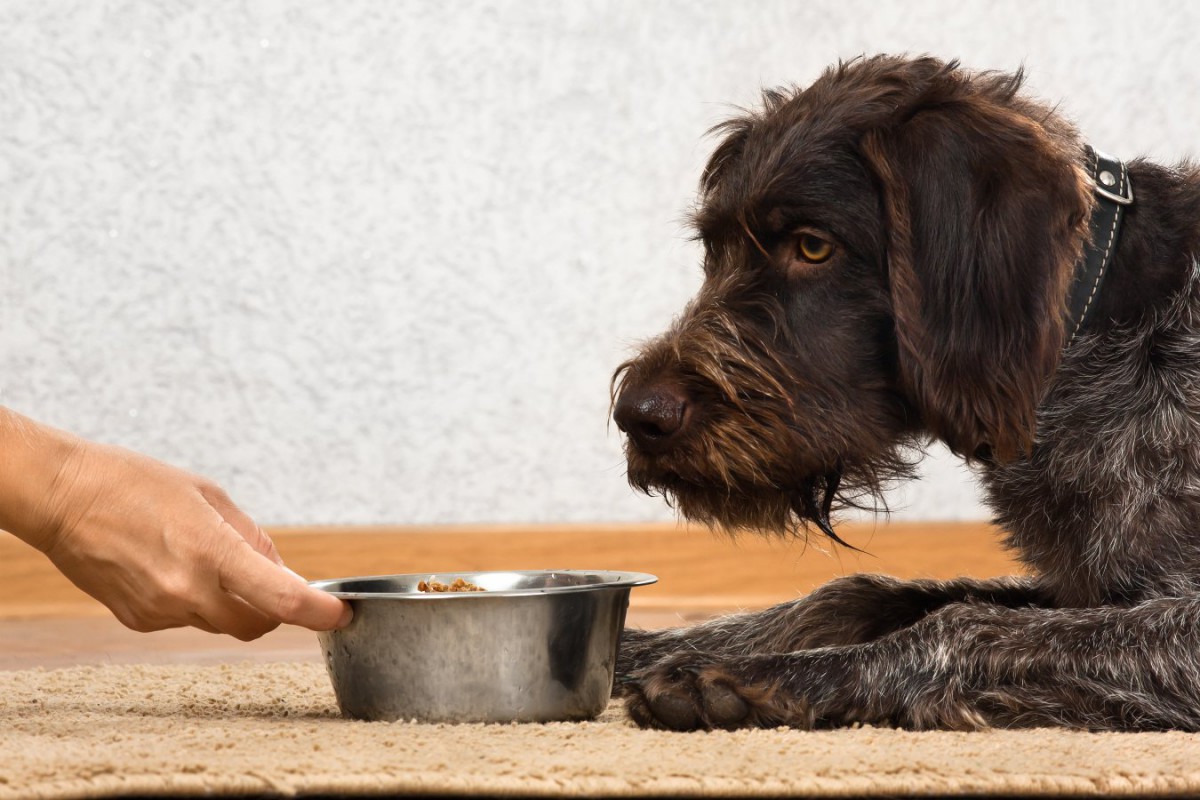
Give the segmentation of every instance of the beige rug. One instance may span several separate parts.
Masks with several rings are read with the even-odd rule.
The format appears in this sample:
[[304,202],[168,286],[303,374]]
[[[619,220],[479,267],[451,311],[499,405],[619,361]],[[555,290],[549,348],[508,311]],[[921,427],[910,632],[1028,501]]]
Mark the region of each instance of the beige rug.
[[461,726],[356,722],[339,719],[323,666],[309,662],[272,665],[93,667],[48,671],[0,672],[0,798],[103,797],[126,794],[189,795],[406,794],[639,796],[656,795],[1007,795],[1182,794],[1200,792],[1200,736],[1181,734],[1085,734],[1051,730],[972,733],[920,733],[864,728],[814,733],[786,730],[675,734],[634,729],[615,703],[598,721],[580,724]]

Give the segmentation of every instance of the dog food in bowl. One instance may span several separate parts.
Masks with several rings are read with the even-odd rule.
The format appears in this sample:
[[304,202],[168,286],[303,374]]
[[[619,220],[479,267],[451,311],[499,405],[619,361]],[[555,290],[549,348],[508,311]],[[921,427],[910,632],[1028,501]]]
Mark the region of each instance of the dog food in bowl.
[[468,581],[461,577],[457,577],[452,583],[448,584],[431,579],[427,581],[420,581],[417,586],[418,591],[427,593],[450,592],[479,592],[486,591],[486,589]]

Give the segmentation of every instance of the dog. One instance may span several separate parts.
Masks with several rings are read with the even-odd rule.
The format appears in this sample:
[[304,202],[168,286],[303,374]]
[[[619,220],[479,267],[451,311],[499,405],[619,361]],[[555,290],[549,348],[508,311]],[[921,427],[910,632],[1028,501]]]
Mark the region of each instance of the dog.
[[624,631],[614,682],[638,725],[680,730],[769,726],[830,727],[860,723],[918,729],[1060,726],[1092,730],[1200,730],[1200,225],[1200,168],[1187,162],[1171,168],[1140,159],[1125,163],[1092,149],[1063,114],[1022,92],[1022,73],[975,72],[931,57],[876,56],[838,63],[807,87],[764,91],[762,105],[713,129],[722,137],[704,170],[693,224],[703,248],[704,285],[666,333],[647,343],[613,377],[613,416],[625,439],[628,480],[636,489],[664,496],[684,516],[716,528],[801,536],[814,527],[840,543],[829,517],[842,508],[879,508],[884,488],[911,477],[922,447],[938,439],[976,468],[995,519],[1030,575],[982,580],[902,581],[875,575],[844,576],[793,602],[678,629]]

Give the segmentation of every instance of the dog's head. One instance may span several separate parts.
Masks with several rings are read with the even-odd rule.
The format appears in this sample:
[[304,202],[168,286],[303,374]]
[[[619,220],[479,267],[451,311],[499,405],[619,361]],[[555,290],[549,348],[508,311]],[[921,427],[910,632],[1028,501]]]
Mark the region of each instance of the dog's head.
[[704,246],[704,285],[671,329],[618,369],[614,382],[615,419],[625,434],[629,481],[640,490],[663,492],[684,516],[724,527],[790,531],[807,520],[827,531],[830,505],[877,498],[885,483],[910,472],[900,447],[933,435],[966,457],[1006,461],[1026,452],[1033,441],[1036,406],[1058,362],[1064,339],[1063,309],[1072,271],[1083,245],[1091,199],[1078,138],[1072,127],[1049,109],[1018,94],[1021,76],[969,72],[932,58],[874,57],[832,67],[807,89],[765,92],[763,108],[718,126],[723,138],[705,170],[694,225]]

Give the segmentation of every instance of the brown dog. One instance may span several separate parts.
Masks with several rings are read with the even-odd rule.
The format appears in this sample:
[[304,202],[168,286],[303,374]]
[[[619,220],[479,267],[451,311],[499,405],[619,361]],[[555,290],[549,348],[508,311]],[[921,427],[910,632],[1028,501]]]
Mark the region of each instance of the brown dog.
[[763,109],[719,126],[724,137],[705,170],[695,225],[705,249],[703,289],[670,330],[617,371],[615,419],[626,435],[629,482],[641,490],[662,493],[687,517],[725,528],[794,534],[813,524],[836,539],[828,515],[839,506],[875,507],[886,484],[910,476],[909,454],[934,437],[977,466],[995,517],[1035,577],[941,582],[858,576],[838,580],[793,603],[679,630],[626,632],[617,673],[638,723],[681,729],[759,725],[842,725],[858,721],[924,728],[1059,724],[1100,729],[1200,729],[1200,279],[1200,174],[1195,167],[1104,161],[1057,112],[1020,94],[1021,76],[970,72],[932,58],[874,57],[832,67],[807,89],[766,92]]

